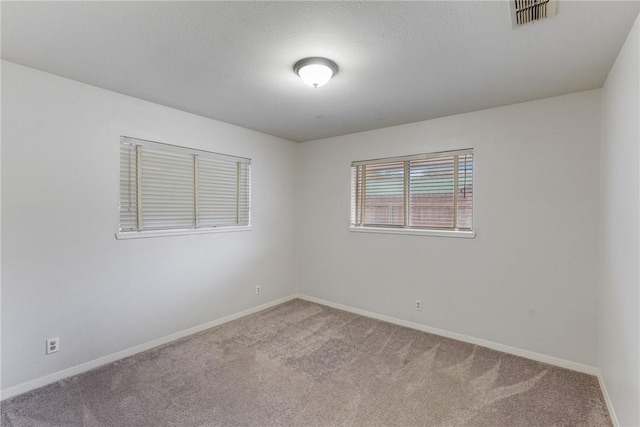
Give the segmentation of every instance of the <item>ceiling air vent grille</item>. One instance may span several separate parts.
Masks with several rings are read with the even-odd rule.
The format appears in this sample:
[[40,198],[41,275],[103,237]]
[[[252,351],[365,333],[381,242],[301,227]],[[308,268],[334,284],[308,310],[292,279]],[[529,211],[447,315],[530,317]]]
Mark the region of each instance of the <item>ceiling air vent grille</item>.
[[544,19],[556,15],[556,0],[510,0],[513,27],[516,28],[522,25]]

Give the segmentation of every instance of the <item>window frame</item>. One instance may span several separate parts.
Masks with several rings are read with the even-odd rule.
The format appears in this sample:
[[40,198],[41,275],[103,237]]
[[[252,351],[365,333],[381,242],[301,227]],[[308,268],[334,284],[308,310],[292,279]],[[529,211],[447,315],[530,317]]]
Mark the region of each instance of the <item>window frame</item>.
[[[475,197],[471,199],[471,229],[414,227],[407,225],[359,225],[355,223],[358,214],[356,198],[363,197],[357,189],[359,177],[356,168],[360,166],[404,162],[403,204],[407,205],[407,201],[410,197],[408,168],[408,162],[412,161],[471,154],[473,165],[471,170],[472,184],[475,188],[475,180],[473,174],[475,167],[475,154],[473,148],[462,149],[383,158],[379,158],[367,160],[353,161],[350,168],[351,174],[350,211],[349,231],[356,232],[390,234],[418,235],[440,237],[469,238],[475,238],[476,235],[473,212]],[[458,162],[456,158],[455,162],[454,176],[456,176]],[[405,217],[405,224],[409,219]]]
[[[252,212],[251,159],[243,157],[209,151],[121,135],[119,143],[120,162],[119,166],[120,184],[118,210],[118,230],[115,234],[116,239],[121,240],[181,235],[204,234],[224,232],[249,231],[253,229],[251,213]],[[142,190],[140,170],[142,163],[138,153],[144,152],[142,147],[148,147],[152,150],[170,154],[174,153],[178,156],[194,156],[193,182],[194,220],[194,227],[180,228],[159,228],[135,230],[122,230],[121,204],[123,199],[122,186],[123,167],[122,156],[123,145],[127,143],[132,144],[136,150],[135,169],[135,176],[133,181],[129,170],[129,186],[135,186],[137,199],[135,215],[139,222],[141,215],[138,204],[144,195],[138,193]],[[238,210],[238,222],[240,217],[240,203],[246,203],[246,217],[247,224],[227,225],[214,225],[200,226],[198,216],[199,206],[199,189],[198,172],[199,156],[206,160],[235,161],[239,164],[243,163],[246,170],[246,194],[240,192],[240,172],[238,172],[237,190],[235,202]],[[240,200],[241,195],[247,199]]]

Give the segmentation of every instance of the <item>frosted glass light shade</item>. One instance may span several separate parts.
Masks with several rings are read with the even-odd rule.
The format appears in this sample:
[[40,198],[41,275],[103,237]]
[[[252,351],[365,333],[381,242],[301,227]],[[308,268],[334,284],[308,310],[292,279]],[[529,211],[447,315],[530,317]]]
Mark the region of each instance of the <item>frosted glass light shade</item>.
[[294,66],[294,71],[299,75],[303,82],[315,88],[322,86],[328,82],[338,71],[338,67],[334,62],[324,58],[307,58],[297,62]]
[[316,88],[322,86],[328,82],[333,75],[333,71],[328,67],[324,65],[320,64],[311,64],[301,68],[298,72],[301,79],[307,84]]

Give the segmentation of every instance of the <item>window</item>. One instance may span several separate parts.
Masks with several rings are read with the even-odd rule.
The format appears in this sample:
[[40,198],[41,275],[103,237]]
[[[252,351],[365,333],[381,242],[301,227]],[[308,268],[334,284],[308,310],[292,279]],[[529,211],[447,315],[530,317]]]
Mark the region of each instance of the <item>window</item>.
[[182,234],[186,231],[193,232],[208,232],[220,229],[248,229],[250,224],[250,160],[242,158],[125,137],[121,137],[120,152],[120,222],[118,238],[153,236],[167,234]]
[[413,233],[451,235],[453,231],[471,238],[473,211],[473,149],[363,161],[352,162],[351,218],[351,229],[357,231],[408,231]]

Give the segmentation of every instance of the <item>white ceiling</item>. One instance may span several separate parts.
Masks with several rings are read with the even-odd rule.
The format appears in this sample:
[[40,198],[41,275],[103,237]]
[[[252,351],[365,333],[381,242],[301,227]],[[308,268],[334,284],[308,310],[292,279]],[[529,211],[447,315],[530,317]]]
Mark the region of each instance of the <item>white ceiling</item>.
[[[121,93],[292,140],[304,141],[385,127],[601,87],[616,56],[639,10],[639,1],[559,1],[558,16],[512,30],[508,1],[456,2],[178,2],[2,2],[2,55],[3,59]],[[325,56],[337,62],[341,71],[325,86],[316,90],[304,85],[292,71],[295,61],[310,56]]]

